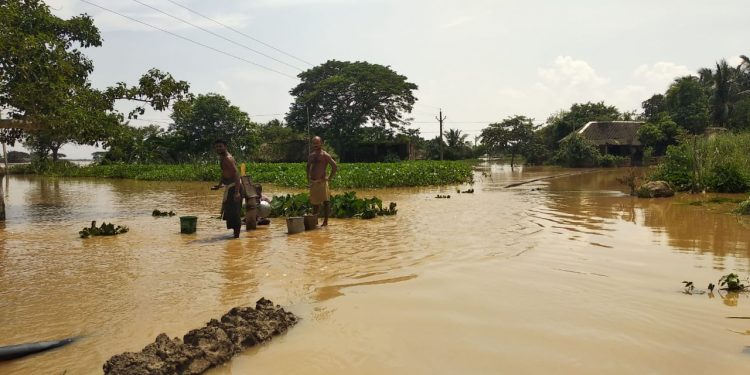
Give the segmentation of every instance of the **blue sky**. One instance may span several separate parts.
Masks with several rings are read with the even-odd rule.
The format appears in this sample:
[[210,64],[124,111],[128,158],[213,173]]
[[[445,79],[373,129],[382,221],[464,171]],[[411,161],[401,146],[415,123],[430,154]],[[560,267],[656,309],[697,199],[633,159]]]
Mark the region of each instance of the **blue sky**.
[[[460,129],[474,137],[485,124],[516,114],[532,117],[540,124],[550,115],[579,101],[604,101],[623,110],[640,110],[640,102],[658,92],[663,92],[674,77],[694,73],[699,67],[709,67],[723,57],[736,64],[740,54],[750,54],[750,23],[746,21],[747,7],[744,1],[564,1],[280,0],[235,1],[173,0],[178,3],[227,24],[255,38],[315,65],[330,59],[355,61],[362,60],[389,66],[419,86],[413,124],[426,137],[436,137],[438,126],[434,119],[440,107],[448,118],[446,127]],[[191,83],[191,91],[198,93],[216,92],[224,95],[258,121],[282,118],[292,100],[288,92],[299,81],[204,48],[102,10],[78,0],[48,0],[57,15],[67,17],[84,12],[92,15],[104,38],[104,46],[85,51],[95,61],[94,86],[104,87],[118,81],[134,82],[147,68],[156,67]],[[295,76],[299,71],[171,18],[131,0],[87,0],[291,76]],[[137,0],[305,70],[309,66],[200,17],[166,0]],[[88,158],[93,147],[68,146],[62,150],[70,157]],[[168,121],[168,114],[150,111],[142,117],[159,121]]]

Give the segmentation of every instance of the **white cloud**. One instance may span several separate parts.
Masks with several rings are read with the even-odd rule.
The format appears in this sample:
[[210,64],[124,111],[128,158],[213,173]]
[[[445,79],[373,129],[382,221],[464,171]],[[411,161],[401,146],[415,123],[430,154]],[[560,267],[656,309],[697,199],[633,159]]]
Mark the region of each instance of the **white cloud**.
[[569,88],[582,87],[597,87],[606,84],[608,80],[599,76],[596,72],[586,61],[580,60],[576,60],[569,56],[559,56],[555,59],[553,68],[538,68],[538,75],[546,86]]
[[225,82],[221,80],[220,80],[216,82],[217,90],[221,93],[227,93],[229,90],[230,92],[230,86]]
[[639,81],[649,85],[667,87],[675,78],[687,75],[694,74],[690,69],[683,65],[679,65],[669,62],[657,62],[650,66],[646,64],[641,65],[633,72],[632,76],[635,81]]
[[453,28],[464,24],[474,19],[473,17],[463,16],[465,17],[462,17],[456,18],[442,25],[441,28],[446,29]]

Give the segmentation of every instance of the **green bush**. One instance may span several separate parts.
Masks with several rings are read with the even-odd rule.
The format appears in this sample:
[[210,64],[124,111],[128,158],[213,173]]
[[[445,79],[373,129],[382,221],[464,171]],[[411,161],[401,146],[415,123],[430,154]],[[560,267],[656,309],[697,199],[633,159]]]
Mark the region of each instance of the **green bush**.
[[710,191],[724,193],[738,193],[748,191],[748,179],[743,173],[742,167],[733,162],[729,162],[725,164],[714,164],[711,168],[706,178],[706,186]]
[[625,165],[627,158],[608,154],[602,155],[599,159],[599,166],[604,167],[616,167]]
[[666,156],[651,177],[652,181],[658,179],[667,181],[680,190],[687,190],[700,191],[704,189],[714,192],[727,192],[734,193],[747,191],[750,187],[750,133],[735,134],[731,133],[722,133],[711,137],[701,136],[689,136],[681,138],[679,145],[668,147]]
[[678,190],[681,191],[689,190],[693,184],[692,168],[693,162],[688,153],[688,149],[685,144],[675,146],[673,145],[668,146],[665,158],[650,177],[649,180],[662,180],[667,182]]
[[560,147],[555,157],[556,163],[563,166],[575,168],[584,167],[593,167],[599,165],[599,160],[601,159],[601,155],[596,146],[577,133],[574,133],[560,141]]

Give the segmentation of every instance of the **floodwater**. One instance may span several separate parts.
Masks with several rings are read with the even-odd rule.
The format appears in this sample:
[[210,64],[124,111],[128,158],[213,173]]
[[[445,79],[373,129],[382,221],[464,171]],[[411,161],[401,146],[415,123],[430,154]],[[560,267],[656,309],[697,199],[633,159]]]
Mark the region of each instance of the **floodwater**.
[[[616,179],[624,170],[583,171],[537,168],[511,170],[507,165],[485,165],[477,174],[474,194],[456,194],[456,186],[359,191],[398,203],[398,215],[370,220],[332,220],[329,228],[288,236],[282,219],[233,240],[216,217],[220,192],[209,191],[209,183],[169,183],[92,179],[52,179],[11,176],[6,190],[7,222],[0,227],[0,345],[81,336],[80,340],[64,348],[0,364],[1,374],[97,374],[110,355],[141,349],[161,332],[177,337],[238,305],[251,305],[264,296],[302,317],[300,324],[268,343],[246,351],[209,374],[310,374],[697,373],[747,374],[750,369],[750,320],[726,317],[750,317],[750,299],[747,294],[683,294],[681,281],[690,280],[702,289],[725,273],[750,274],[750,220],[728,213],[732,204],[693,206],[684,203],[708,197],[683,195],[671,199],[645,200],[630,197]],[[130,232],[117,237],[80,239],[77,232],[93,220],[129,225]],[[180,235],[178,218],[154,218],[149,215],[154,208],[199,216],[195,235]],[[508,184],[562,173],[567,175],[507,189]],[[288,189],[264,186],[266,194],[288,193]],[[451,199],[435,199],[435,194],[451,194]]]

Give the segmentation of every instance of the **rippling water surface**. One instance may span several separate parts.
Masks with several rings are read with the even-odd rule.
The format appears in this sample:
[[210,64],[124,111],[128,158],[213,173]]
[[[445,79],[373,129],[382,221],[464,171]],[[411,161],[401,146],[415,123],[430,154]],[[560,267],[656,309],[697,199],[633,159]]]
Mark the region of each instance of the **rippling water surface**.
[[[725,317],[750,315],[749,296],[722,293],[691,295],[681,293],[682,280],[692,280],[701,288],[728,272],[750,273],[750,221],[728,213],[732,205],[691,206],[684,203],[703,197],[682,195],[672,199],[640,200],[630,197],[615,179],[623,170],[587,171],[483,165],[476,174],[475,194],[456,194],[456,186],[358,191],[358,195],[373,195],[398,203],[399,215],[371,220],[332,220],[329,228],[288,236],[282,219],[234,240],[216,217],[220,195],[201,183],[169,183],[92,179],[52,179],[12,176],[6,186],[7,223],[0,225],[0,345],[81,335],[80,341],[59,350],[0,364],[2,374],[100,374],[103,362],[115,353],[140,350],[161,332],[177,337],[238,305],[251,305],[263,295],[304,318],[298,326],[267,344],[245,352],[210,374],[356,374],[639,373],[746,373],[750,368],[750,321]],[[93,220],[129,225],[131,232],[117,237],[79,239],[77,232]],[[199,216],[196,235],[180,235],[178,218],[151,218],[153,208]],[[288,189],[264,186],[268,194],[288,193]],[[541,179],[508,189],[511,183]],[[435,194],[451,194],[451,199],[435,199]]]

